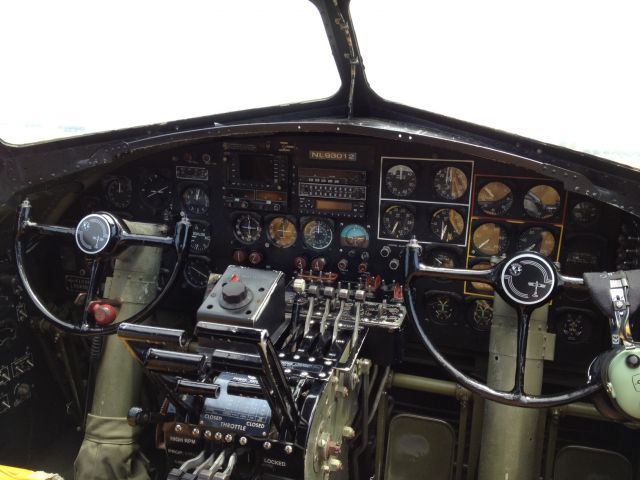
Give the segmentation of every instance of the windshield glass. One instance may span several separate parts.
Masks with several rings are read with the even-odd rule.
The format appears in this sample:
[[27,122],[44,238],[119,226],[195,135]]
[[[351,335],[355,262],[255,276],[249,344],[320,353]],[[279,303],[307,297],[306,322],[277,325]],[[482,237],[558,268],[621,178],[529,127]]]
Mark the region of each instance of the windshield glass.
[[640,110],[640,63],[638,59],[640,43],[640,7],[637,2],[614,0],[607,2],[560,2],[553,0],[529,2],[497,1],[444,1],[402,0],[391,2],[380,0],[352,0],[351,13],[368,80],[372,88],[383,98],[437,113],[533,138],[640,167],[640,135],[638,131],[638,117]]
[[0,43],[3,47],[0,81],[0,136],[5,142],[24,143],[252,108],[326,98],[333,95],[340,87],[340,79],[319,12],[312,3],[298,0],[254,0],[169,2],[155,0],[94,2],[61,0],[53,2],[4,2],[0,8],[3,26],[0,30]]

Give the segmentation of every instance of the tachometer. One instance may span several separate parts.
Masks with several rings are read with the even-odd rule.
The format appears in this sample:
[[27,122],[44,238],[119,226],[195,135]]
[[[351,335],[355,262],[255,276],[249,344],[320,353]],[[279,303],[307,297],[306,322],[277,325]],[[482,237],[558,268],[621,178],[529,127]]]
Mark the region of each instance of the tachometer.
[[288,248],[294,245],[297,239],[297,230],[295,224],[289,219],[285,217],[274,217],[268,225],[267,233],[270,241],[276,246],[280,248]]
[[447,243],[452,242],[460,238],[464,232],[465,224],[464,218],[460,213],[453,209],[438,209],[433,215],[430,223],[431,229],[440,241]]
[[396,239],[406,239],[410,236],[414,229],[415,223],[415,214],[405,206],[395,205],[389,207],[384,211],[382,221],[384,234]]
[[412,194],[416,187],[417,181],[415,172],[409,167],[405,165],[395,165],[386,172],[385,179],[385,184],[390,192],[394,195],[400,197],[406,197]]
[[241,214],[236,219],[234,229],[234,236],[241,242],[247,244],[251,244],[255,242],[260,238],[262,231],[262,227],[259,219],[250,214]]
[[182,202],[185,210],[189,213],[200,215],[206,214],[209,208],[210,202],[209,197],[205,189],[199,186],[192,186],[185,189],[182,194]]
[[434,179],[434,187],[437,194],[442,198],[446,200],[456,200],[463,196],[466,192],[468,187],[468,179],[464,172],[458,168],[449,166],[439,169],[436,173]]
[[344,247],[365,248],[369,247],[369,235],[366,229],[362,226],[358,224],[349,224],[343,228],[340,234],[340,245]]
[[126,208],[131,204],[132,196],[132,190],[133,192],[131,181],[128,177],[116,177],[108,182],[106,186],[106,196],[110,203],[119,208]]
[[530,189],[525,196],[524,201],[524,208],[528,215],[537,219],[545,219],[553,217],[558,211],[560,207],[560,195],[556,189],[548,185],[537,185]]
[[146,179],[141,188],[141,194],[143,202],[152,208],[157,209],[165,207],[170,201],[172,194],[171,186],[169,180],[157,174],[153,174]]
[[315,250],[323,250],[329,247],[333,240],[333,228],[330,222],[324,219],[313,219],[306,223],[303,229],[303,239],[306,246]]
[[211,241],[211,236],[209,226],[206,224],[198,222],[192,222],[192,234],[190,244],[190,251],[194,253],[204,253],[209,248]]
[[511,189],[505,184],[497,181],[488,183],[481,188],[477,196],[477,203],[481,210],[486,214],[495,216],[504,214],[509,211],[513,203],[513,194]]
[[476,251],[481,254],[490,256],[503,254],[508,245],[508,236],[506,231],[501,225],[494,223],[484,223],[475,229],[472,236],[472,244]]
[[542,227],[531,227],[524,231],[520,236],[517,243],[518,250],[535,251],[545,256],[549,256],[553,253],[555,246],[555,238],[552,232]]

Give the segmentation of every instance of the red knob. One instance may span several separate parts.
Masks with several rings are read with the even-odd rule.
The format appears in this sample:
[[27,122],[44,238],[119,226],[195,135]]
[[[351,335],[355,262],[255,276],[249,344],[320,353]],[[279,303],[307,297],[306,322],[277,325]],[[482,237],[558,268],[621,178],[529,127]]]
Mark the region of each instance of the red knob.
[[110,304],[105,304],[95,303],[91,308],[95,320],[97,324],[104,326],[108,325],[114,322],[118,314],[118,309]]
[[247,255],[245,251],[241,249],[238,249],[233,251],[232,257],[235,262],[240,264],[245,262],[247,258]]
[[258,265],[263,261],[263,257],[262,253],[255,251],[250,253],[249,258],[249,263],[252,265]]
[[311,265],[313,270],[316,271],[323,271],[326,267],[327,263],[325,258],[323,257],[317,257],[312,260],[312,264]]
[[305,257],[301,256],[296,256],[294,260],[294,267],[299,270],[304,270],[307,266],[307,260]]

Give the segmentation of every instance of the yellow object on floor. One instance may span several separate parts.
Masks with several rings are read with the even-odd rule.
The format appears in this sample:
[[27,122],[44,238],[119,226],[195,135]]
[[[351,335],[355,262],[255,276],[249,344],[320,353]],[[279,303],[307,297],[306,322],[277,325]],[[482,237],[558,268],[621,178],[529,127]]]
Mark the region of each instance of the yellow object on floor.
[[65,480],[57,474],[46,473],[41,471],[36,472],[19,468],[0,465],[0,480]]

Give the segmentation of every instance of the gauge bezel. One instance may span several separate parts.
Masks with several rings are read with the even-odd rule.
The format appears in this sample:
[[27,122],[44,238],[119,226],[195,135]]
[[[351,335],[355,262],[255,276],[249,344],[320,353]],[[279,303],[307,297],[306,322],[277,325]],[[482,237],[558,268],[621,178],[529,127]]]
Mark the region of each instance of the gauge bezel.
[[[140,186],[140,195],[142,203],[149,208],[156,210],[160,210],[165,208],[170,204],[173,197],[173,185],[171,180],[162,174],[157,173],[153,173],[145,177]],[[166,186],[166,191],[162,192],[156,199],[159,199],[159,201],[154,200],[150,201],[148,196],[146,196],[147,190],[151,185],[158,182],[163,182]]]
[[[185,184],[180,186],[180,203],[185,212],[195,215],[207,215],[211,207],[211,197],[209,193],[209,189],[207,184],[200,184],[192,183],[190,184]],[[206,200],[206,206],[202,207],[196,206],[185,199],[186,192],[191,189],[195,189],[199,190],[203,193]]]
[[[475,194],[475,202],[480,212],[491,217],[500,217],[508,215],[513,209],[515,202],[515,197],[514,186],[504,178],[497,177],[495,178],[491,178],[487,181],[481,183],[476,187],[477,191]],[[487,186],[493,184],[500,184],[505,186],[510,192],[502,199],[495,201],[500,202],[506,198],[511,197],[505,210],[493,213],[482,206],[479,197],[481,193]]]
[[[457,244],[462,239],[464,239],[466,230],[466,223],[465,215],[456,208],[449,205],[443,205],[433,211],[430,216],[429,221],[429,228],[432,234],[437,238],[437,242],[443,244]],[[450,212],[451,210],[462,219],[462,230],[458,233],[454,231],[455,235],[448,240],[442,238],[440,233],[438,233],[434,227],[437,215],[441,212]],[[451,214],[449,213],[449,221],[453,226],[453,223],[450,218]]]
[[[263,237],[264,231],[263,221],[261,216],[252,212],[237,212],[232,215],[233,235],[236,240],[244,245],[253,245],[260,241]],[[255,239],[250,241],[244,240],[237,232],[237,228],[239,220],[244,217],[248,217],[257,222],[258,226],[258,233]]]
[[[200,220],[190,220],[193,227],[192,231],[192,235],[189,247],[189,252],[196,254],[200,254],[204,253],[210,249],[213,240],[213,236],[211,230],[211,226],[208,222]],[[192,247],[196,228],[200,227],[205,227],[205,236],[207,239],[207,245],[202,250],[198,249],[195,249]]]
[[[384,209],[380,218],[382,238],[396,240],[408,240],[415,231],[416,227],[416,219],[417,217],[415,207],[409,205],[397,203],[392,203],[384,206]],[[412,216],[412,228],[403,235],[395,235],[387,229],[387,226],[385,220],[389,211],[396,208],[405,210]]]
[[[301,221],[301,233],[302,241],[305,247],[316,252],[328,250],[332,245],[334,241],[335,235],[335,224],[333,220],[329,218],[323,217],[304,217]],[[331,235],[329,241],[321,246],[314,246],[308,242],[307,237],[305,230],[309,224],[314,222],[318,222],[327,225],[329,231]]]
[[[361,224],[357,223],[350,223],[342,225],[340,230],[339,237],[339,243],[341,247],[352,249],[366,249],[370,247],[371,236],[367,227]],[[347,243],[344,239],[349,237],[342,236],[346,229],[351,227],[357,227],[361,229],[365,232],[366,238],[363,244],[359,245],[355,245]]]
[[[108,202],[115,207],[121,209],[125,209],[132,205],[131,204],[133,200],[133,184],[131,178],[127,176],[123,175],[119,175],[115,176],[111,176],[105,180],[104,189],[105,197]],[[115,201],[113,197],[111,192],[111,188],[116,182],[120,182],[121,185],[126,185],[128,190],[127,202],[123,202]]]
[[[300,236],[300,232],[295,217],[290,216],[286,215],[274,215],[266,218],[265,219],[266,228],[265,229],[267,240],[275,247],[283,250],[291,248],[295,246],[298,242]],[[276,239],[272,236],[271,231],[271,224],[278,219],[285,219],[293,225],[295,234],[293,240],[290,244],[286,245],[280,245]]]
[[[448,202],[454,202],[459,201],[467,195],[469,191],[470,183],[469,178],[466,173],[463,169],[453,165],[444,165],[437,168],[433,176],[433,181],[432,185],[436,194],[439,198]],[[438,183],[441,172],[445,171],[451,169],[455,170],[462,174],[465,180],[465,187],[462,193],[455,197],[448,194],[444,194],[440,187],[439,188],[440,183]]]
[[[409,198],[415,193],[418,182],[418,173],[414,165],[408,165],[405,163],[395,163],[388,167],[384,174],[384,184],[388,192],[395,197],[403,199]],[[400,192],[390,179],[390,173],[393,169],[403,168],[411,171],[413,176],[412,187],[404,193]],[[409,187],[411,184],[411,180],[407,180],[410,182]]]
[[210,268],[211,261],[208,257],[204,256],[190,255],[185,261],[183,268],[183,278],[187,284],[191,287],[195,289],[202,290],[206,289],[208,282],[209,276],[207,276],[207,280],[202,284],[197,284],[192,281],[187,273],[188,269],[193,263],[197,262],[201,262],[206,263],[207,269],[210,275],[211,271],[211,266]]
[[[474,256],[487,258],[504,254],[508,252],[511,244],[511,239],[510,230],[504,222],[488,220],[476,223],[472,226],[469,242],[470,240],[471,251]],[[487,224],[497,225],[504,232],[505,244],[497,253],[484,253],[476,244],[474,238],[477,230]]]

